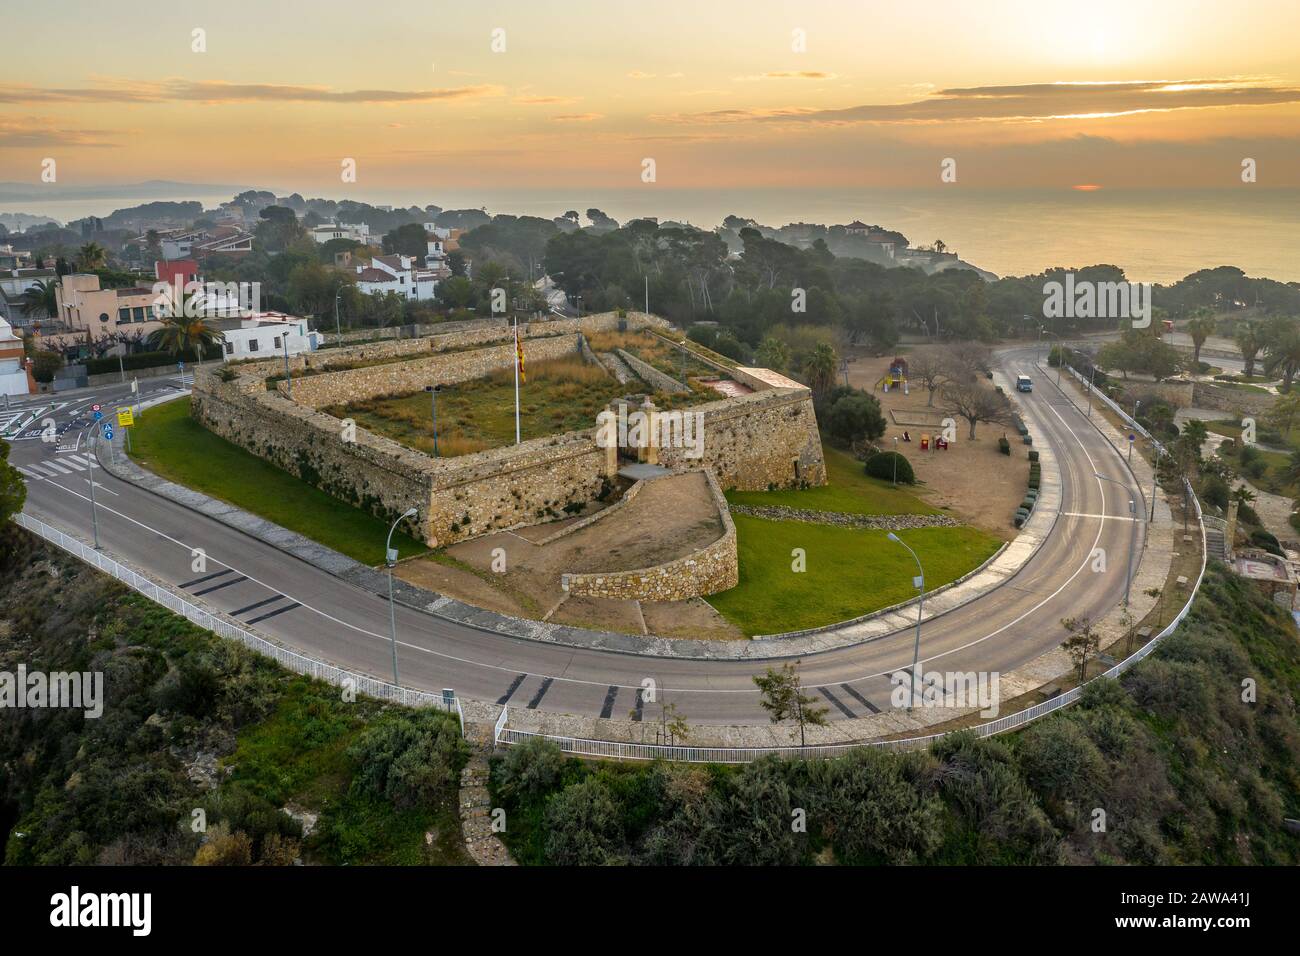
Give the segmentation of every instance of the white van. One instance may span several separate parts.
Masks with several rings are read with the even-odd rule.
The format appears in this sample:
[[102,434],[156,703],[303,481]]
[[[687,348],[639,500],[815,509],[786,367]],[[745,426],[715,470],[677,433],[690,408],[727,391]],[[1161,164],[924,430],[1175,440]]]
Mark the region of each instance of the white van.
[[1032,392],[1032,382],[1029,376],[1021,374],[1017,376],[1016,383],[1016,388],[1018,392]]

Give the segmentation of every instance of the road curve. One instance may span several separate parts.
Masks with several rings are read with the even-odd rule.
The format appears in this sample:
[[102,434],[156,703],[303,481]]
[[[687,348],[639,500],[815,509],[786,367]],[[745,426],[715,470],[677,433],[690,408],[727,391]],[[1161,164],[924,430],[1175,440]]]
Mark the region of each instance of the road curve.
[[[1142,502],[1142,493],[1117,454],[1073,404],[1039,375],[1034,393],[1022,396],[1026,414],[1055,451],[1061,472],[1063,508],[1054,528],[1022,570],[996,590],[923,624],[922,671],[1009,671],[1060,645],[1062,617],[1100,617],[1123,598],[1126,561],[1140,550],[1144,528],[1129,518],[1128,498]],[[144,570],[285,645],[359,672],[390,678],[392,670],[387,601],[204,516],[100,471],[96,471],[99,535],[104,551]],[[751,678],[765,667],[761,662],[648,657],[538,642],[483,631],[405,606],[397,606],[398,658],[402,684],[425,690],[452,688],[462,696],[581,716],[628,716],[644,678],[655,680],[661,701],[673,701],[693,724],[767,723]],[[11,460],[28,478],[27,513],[87,540],[91,538],[90,488],[84,445],[78,448],[75,436],[87,426],[90,403],[127,402],[125,385],[87,392],[49,413],[63,434],[62,448],[31,438],[14,441]],[[804,684],[827,698],[830,721],[864,716],[889,709],[889,675],[912,664],[913,632],[909,629],[864,644],[804,656],[801,667]],[[1033,371],[1034,349],[1000,352],[999,359],[1008,378]],[[176,390],[174,379],[141,382],[142,399]],[[191,572],[192,548],[203,548],[207,556],[206,573]],[[65,398],[44,396],[12,405],[33,410]],[[1098,546],[1107,552],[1107,570],[1094,573],[1091,556]],[[1122,483],[1124,488],[1094,477],[1098,472]]]

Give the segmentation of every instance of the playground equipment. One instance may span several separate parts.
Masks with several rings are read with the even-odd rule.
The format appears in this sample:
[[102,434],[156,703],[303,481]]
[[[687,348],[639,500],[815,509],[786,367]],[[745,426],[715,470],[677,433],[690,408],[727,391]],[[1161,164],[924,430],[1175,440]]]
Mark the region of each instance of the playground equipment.
[[906,358],[896,356],[892,360],[888,371],[878,384],[883,387],[883,391],[888,393],[892,387],[901,387],[905,395],[909,395],[908,377],[907,379],[908,365]]

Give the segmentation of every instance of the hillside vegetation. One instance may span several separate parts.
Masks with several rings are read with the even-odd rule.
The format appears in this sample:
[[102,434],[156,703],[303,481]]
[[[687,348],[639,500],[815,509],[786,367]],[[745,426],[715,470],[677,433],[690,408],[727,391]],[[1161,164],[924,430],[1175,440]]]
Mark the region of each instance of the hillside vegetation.
[[[547,741],[515,747],[494,758],[492,786],[509,813],[508,844],[520,862],[560,864],[880,864],[1300,864],[1300,837],[1285,832],[1283,819],[1300,815],[1300,737],[1295,704],[1300,691],[1300,649],[1293,620],[1238,578],[1217,567],[1210,572],[1187,625],[1122,680],[1093,682],[1081,703],[1035,723],[1020,733],[981,741],[966,733],[948,736],[923,753],[889,753],[865,748],[842,760],[765,760],[742,767],[586,763],[565,758]],[[1254,681],[1257,702],[1243,701],[1243,681]]]
[[0,709],[0,832],[6,864],[134,864],[449,863],[466,863],[456,808],[457,780],[468,754],[453,717],[360,699],[348,703],[339,689],[289,672],[235,643],[216,638],[10,525],[0,528],[0,670],[103,671],[106,697],[102,717],[88,720],[80,709]]

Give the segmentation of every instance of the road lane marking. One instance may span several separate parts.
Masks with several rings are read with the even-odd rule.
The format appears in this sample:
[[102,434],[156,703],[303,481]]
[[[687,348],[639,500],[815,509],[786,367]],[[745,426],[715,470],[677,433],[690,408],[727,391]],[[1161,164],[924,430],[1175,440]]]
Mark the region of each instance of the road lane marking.
[[541,685],[527,705],[527,709],[536,709],[545,695],[552,685],[554,678],[548,676],[543,679]]
[[248,580],[247,576],[240,576],[223,581],[217,584],[198,591],[192,592],[197,596],[207,594]]
[[829,690],[827,686],[823,686],[818,689],[823,697],[831,703],[849,719],[854,719],[858,716],[853,712]]
[[873,714],[881,713],[880,709],[847,683],[841,683],[839,687],[855,699]]
[[187,589],[192,586],[197,585],[224,575],[231,573],[234,569],[227,566],[224,570],[215,572],[193,580],[179,584],[182,589]]
[[231,616],[237,616],[247,612],[270,604],[281,599],[284,596],[277,593],[271,597],[254,603],[233,611],[229,612]]
[[618,685],[610,685],[605,696],[600,714],[601,719],[607,719],[611,717],[619,688]]
[[248,621],[250,625],[287,612],[296,608],[303,606],[300,602],[294,602],[288,605],[259,616]]
[[504,695],[497,700],[497,703],[500,707],[506,705],[515,692],[528,675],[522,672],[516,676],[512,682]]

